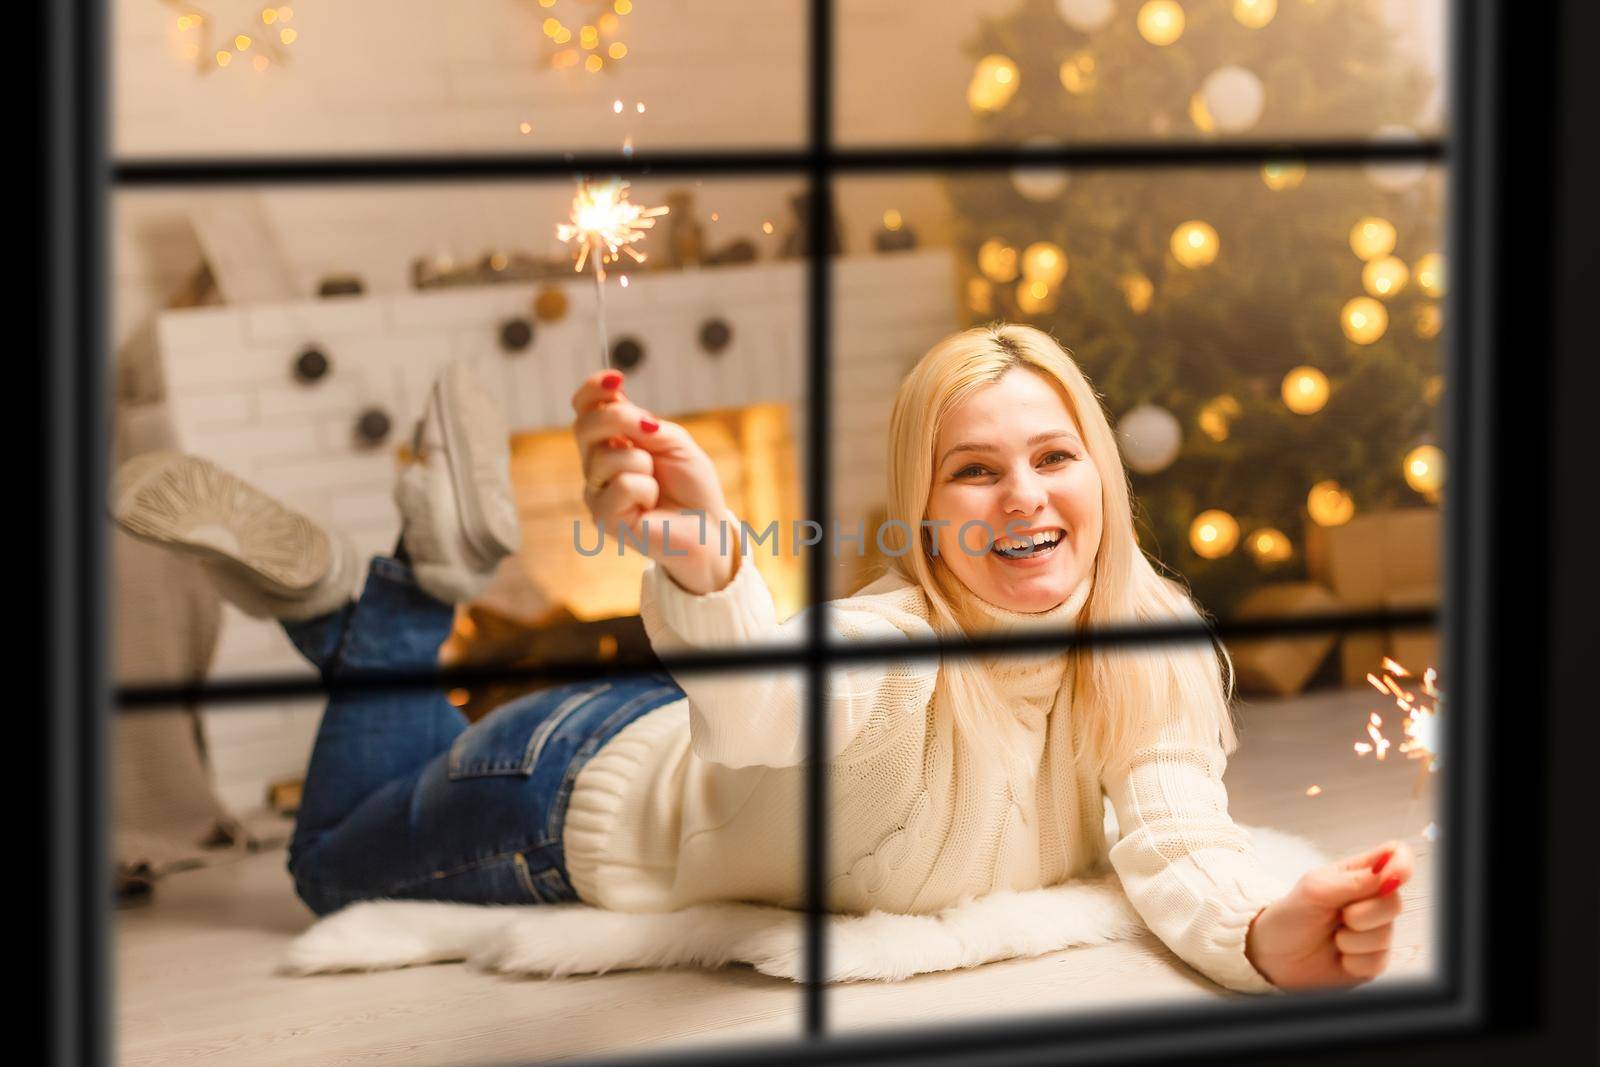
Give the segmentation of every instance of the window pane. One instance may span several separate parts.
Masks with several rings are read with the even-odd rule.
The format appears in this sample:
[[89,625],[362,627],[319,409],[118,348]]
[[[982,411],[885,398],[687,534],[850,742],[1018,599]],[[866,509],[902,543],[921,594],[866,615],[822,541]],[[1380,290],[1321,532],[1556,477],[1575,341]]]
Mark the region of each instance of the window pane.
[[[1202,719],[1198,702],[1141,709],[1126,770],[1095,771],[1097,746],[1082,730],[1114,712],[1098,689],[1058,694],[1052,686],[1069,670],[1062,654],[997,658],[980,667],[1005,696],[997,715],[941,710],[895,716],[866,727],[832,762],[830,883],[836,910],[891,912],[830,926],[828,954],[840,980],[829,986],[829,1024],[845,1032],[1096,1016],[1108,1009],[1156,1010],[1226,1003],[1257,973],[1227,915],[1254,916],[1312,868],[1402,841],[1416,858],[1401,893],[1388,964],[1376,987],[1423,983],[1438,977],[1443,959],[1434,905],[1450,890],[1436,881],[1446,768],[1438,738],[1446,681],[1423,671],[1437,664],[1431,631],[1349,635],[1377,653],[1369,666],[1408,699],[1412,715],[1364,682],[1347,686],[1330,660],[1302,690],[1286,696],[1247,682],[1230,707],[1238,748],[1225,756],[1214,719]],[[1115,670],[1139,671],[1177,656],[1210,655],[1189,644],[1101,650]],[[916,676],[908,665],[883,664],[882,699],[916,704],[894,678]],[[996,754],[1007,736],[1018,744],[1020,783],[1011,787]],[[1234,644],[1232,655],[1297,655],[1294,640],[1270,639],[1254,652]],[[960,672],[978,661],[947,659],[940,666],[942,687]],[[1409,667],[1409,676],[1384,671],[1385,654]]]
[[[1131,542],[1223,622],[1359,612],[1426,613],[1441,600],[1439,504],[1445,485],[1443,326],[1442,173],[1426,168],[1401,193],[1379,187],[1363,167],[1272,165],[1265,168],[1073,170],[1031,173],[1053,184],[1049,202],[1024,197],[1007,171],[845,179],[837,186],[842,215],[856,224],[835,270],[835,291],[859,302],[836,308],[832,456],[835,517],[846,530],[868,534],[835,546],[834,595],[850,594],[894,564],[909,575],[941,545],[939,572],[1018,610],[1038,612],[1061,605],[1095,567],[1144,574]],[[1037,379],[1003,380],[956,411],[954,371],[911,373],[942,338],[997,322],[1037,328],[1007,335],[1049,354],[1064,346],[1087,381],[1075,399]],[[900,392],[906,395],[901,468],[920,483],[903,502],[890,499],[891,412]],[[1093,625],[1171,622],[1177,608],[1133,607],[1092,604]],[[921,553],[910,553],[899,532],[920,520],[927,528]],[[1010,524],[1038,545],[994,548]],[[968,337],[975,353],[1004,354],[993,334]]]
[[113,29],[113,147],[118,158],[391,154],[618,152],[626,142],[641,152],[665,149],[796,146],[804,134],[805,5],[799,0],[776,0],[758,5],[722,0],[634,3],[629,0],[518,0],[440,5],[418,2],[266,5],[161,3],[123,0],[115,5]]
[[[479,1064],[791,1042],[801,1036],[801,985],[744,968],[713,970],[691,965],[685,954],[720,943],[715,923],[703,925],[707,942],[675,943],[657,913],[706,899],[762,893],[793,906],[802,889],[799,776],[713,766],[693,755],[689,706],[666,675],[609,675],[520,691],[346,690],[325,701],[202,705],[208,776],[188,712],[127,711],[115,718],[114,858],[121,905],[114,918],[116,1043],[130,1062],[171,1062],[202,1048],[227,1048],[229,1062],[274,1063],[369,1058],[425,1064]],[[403,646],[418,621],[393,610],[368,614],[366,638]],[[758,913],[773,949],[802,942],[802,914]],[[640,960],[665,958],[686,966],[640,968]]]
[[1388,3],[1292,0],[976,0],[930,5],[901,0],[844,0],[838,6],[838,139],[851,145],[985,143],[1059,145],[1063,143],[1240,139],[1409,138],[1435,136],[1444,128],[1446,0],[1404,0]]
[[[635,247],[647,260],[608,263],[600,315],[592,256],[580,275],[555,226],[569,217],[575,186],[566,182],[125,193],[115,203],[119,461],[165,448],[198,458],[221,472],[203,484],[178,483],[183,521],[204,523],[223,479],[237,479],[313,521],[329,545],[348,540],[357,561],[341,573],[324,557],[303,580],[352,589],[369,556],[392,554],[402,528],[395,487],[415,465],[414,428],[444,367],[467,363],[506,422],[518,527],[509,531],[517,550],[485,588],[465,598],[441,662],[476,667],[530,666],[555,661],[652,662],[640,613],[644,559],[637,528],[624,543],[613,522],[602,537],[588,507],[570,400],[580,383],[610,362],[625,373],[624,397],[644,411],[682,426],[708,461],[728,507],[764,541],[751,558],[783,618],[800,610],[805,588],[803,550],[789,536],[803,502],[804,265],[793,243],[795,179],[685,179],[640,182],[629,189],[632,204],[671,208]],[[309,669],[279,626],[224,604],[200,563],[214,546],[200,533],[155,529],[160,548],[118,534],[116,549],[118,676],[124,683],[159,684],[210,678],[309,675]],[[230,513],[219,518],[234,539],[262,529],[250,516]],[[413,503],[404,512],[424,528],[434,513]],[[674,537],[698,535],[698,521],[684,517]],[[715,548],[723,536],[711,525],[705,543]],[[651,462],[641,449],[629,448],[629,461]]]

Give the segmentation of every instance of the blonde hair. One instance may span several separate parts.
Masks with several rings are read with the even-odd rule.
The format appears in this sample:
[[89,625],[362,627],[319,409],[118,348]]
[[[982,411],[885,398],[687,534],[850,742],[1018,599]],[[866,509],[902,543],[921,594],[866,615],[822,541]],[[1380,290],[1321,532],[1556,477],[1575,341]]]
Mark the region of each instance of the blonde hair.
[[[888,520],[900,520],[900,530],[919,530],[927,512],[934,471],[934,450],[946,414],[975,391],[1018,367],[1038,374],[1059,388],[1083,435],[1085,447],[1101,478],[1103,522],[1081,625],[1094,628],[1200,621],[1201,615],[1183,587],[1158,573],[1136,541],[1130,488],[1115,437],[1097,394],[1069,354],[1050,336],[1030,326],[999,323],[958,333],[936,344],[909,373],[898,391],[890,421]],[[1183,736],[1233,752],[1237,742],[1229,708],[1230,672],[1222,649],[1182,643],[1174,646],[1080,647],[1063,654],[1074,656],[1073,718],[1081,725],[1085,764],[1097,776],[1127,766],[1153,721],[1176,722]],[[1011,717],[981,657],[943,659],[936,697],[948,700],[957,730],[989,742],[972,746],[1008,771],[1014,783],[1027,780]],[[974,596],[920,536],[910,550],[891,560],[889,567],[925,592],[936,632],[954,635],[980,633],[971,607]]]

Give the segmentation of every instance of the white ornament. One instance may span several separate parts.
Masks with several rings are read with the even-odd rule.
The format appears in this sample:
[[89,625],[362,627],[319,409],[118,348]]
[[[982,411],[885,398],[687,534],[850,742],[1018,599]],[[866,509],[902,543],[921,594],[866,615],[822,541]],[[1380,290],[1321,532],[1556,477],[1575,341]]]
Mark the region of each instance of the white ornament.
[[[1011,180],[1018,193],[1030,201],[1045,202],[1058,198],[1069,185],[1069,176],[1065,169],[1058,167],[1033,168],[1029,167],[1017,167],[1012,170]],[[1022,145],[1023,149],[1034,148],[1054,149],[1063,146],[1060,141],[1046,136],[1027,139]]]
[[1200,91],[1207,110],[1221,132],[1236,133],[1251,129],[1260,118],[1264,105],[1264,88],[1258,76],[1248,69],[1234,65],[1219,67],[1203,80]]
[[[1391,192],[1399,192],[1411,187],[1421,180],[1426,171],[1426,164],[1420,161],[1369,163],[1365,168],[1368,178],[1381,189]],[[1399,125],[1386,125],[1378,129],[1371,140],[1382,143],[1417,144],[1422,140],[1417,132],[1408,127]]]
[[1073,28],[1086,33],[1100,29],[1111,19],[1115,12],[1115,3],[1111,0],[1056,0],[1056,7],[1062,19]]
[[1152,474],[1165,469],[1176,459],[1181,447],[1182,432],[1179,420],[1168,410],[1157,405],[1145,404],[1137,406],[1124,414],[1117,424],[1117,432],[1125,461],[1130,468],[1139,473]]

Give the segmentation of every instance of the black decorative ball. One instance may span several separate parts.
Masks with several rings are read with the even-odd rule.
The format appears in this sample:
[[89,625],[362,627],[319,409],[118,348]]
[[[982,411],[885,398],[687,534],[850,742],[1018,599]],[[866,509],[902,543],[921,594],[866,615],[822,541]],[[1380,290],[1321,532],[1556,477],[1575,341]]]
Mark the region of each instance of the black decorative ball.
[[532,324],[526,319],[521,317],[508,320],[501,324],[499,340],[502,350],[508,353],[519,352],[527,348],[533,339],[534,332]]
[[631,337],[624,337],[616,342],[612,348],[611,355],[612,366],[623,371],[631,370],[638,366],[645,358],[645,350],[641,342]]
[[392,427],[392,419],[382,408],[369,408],[361,413],[357,420],[355,428],[356,437],[361,443],[372,446],[382,443],[390,434]]
[[325,377],[331,368],[330,361],[323,351],[316,347],[309,347],[298,355],[293,364],[293,374],[296,380],[303,384],[312,384]]
[[714,355],[721,353],[731,341],[732,329],[724,319],[712,318],[702,323],[699,335],[701,347],[706,353]]

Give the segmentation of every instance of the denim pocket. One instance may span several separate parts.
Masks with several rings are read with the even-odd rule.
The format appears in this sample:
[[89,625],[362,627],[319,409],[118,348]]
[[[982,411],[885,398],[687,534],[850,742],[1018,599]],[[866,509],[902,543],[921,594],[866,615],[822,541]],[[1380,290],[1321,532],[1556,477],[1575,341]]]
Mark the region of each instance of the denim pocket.
[[558,687],[497,709],[459,735],[451,746],[447,775],[451,780],[502,775],[531,775],[541,751],[551,735],[563,721],[610,687],[606,682],[594,685]]

